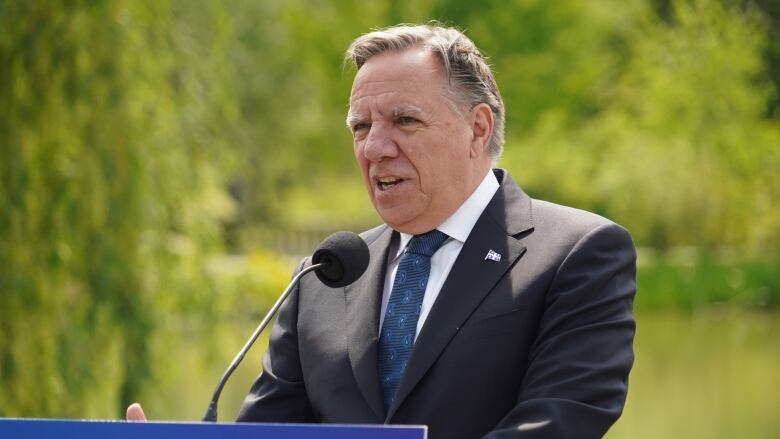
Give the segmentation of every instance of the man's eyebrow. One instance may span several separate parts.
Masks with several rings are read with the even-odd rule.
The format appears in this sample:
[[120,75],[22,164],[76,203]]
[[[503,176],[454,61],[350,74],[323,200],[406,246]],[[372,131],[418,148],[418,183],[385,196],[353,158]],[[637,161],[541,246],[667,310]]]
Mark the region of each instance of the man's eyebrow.
[[394,118],[397,117],[412,114],[422,114],[425,112],[421,108],[411,105],[403,105],[398,107],[397,107],[392,110],[392,115]]
[[[393,108],[390,113],[393,118],[410,115],[419,115],[424,114],[424,111],[419,107],[412,105],[400,105],[400,106]],[[353,113],[349,112],[346,118],[346,124],[349,129],[360,123],[367,121],[368,118],[364,115],[359,113]]]
[[351,128],[359,123],[363,122],[367,119],[364,115],[357,113],[353,113],[349,112],[346,118],[346,124],[348,128]]

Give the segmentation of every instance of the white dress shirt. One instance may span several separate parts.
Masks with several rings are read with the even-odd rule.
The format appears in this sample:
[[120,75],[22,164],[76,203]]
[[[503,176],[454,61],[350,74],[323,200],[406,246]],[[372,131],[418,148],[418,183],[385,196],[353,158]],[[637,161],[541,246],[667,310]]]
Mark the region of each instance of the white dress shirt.
[[[453,265],[474,225],[498,189],[499,184],[493,172],[490,169],[480,184],[459,209],[440,225],[436,229],[450,236],[431,258],[431,269],[422,304],[422,308],[416,329],[415,337],[418,335]],[[396,273],[403,252],[413,236],[405,233],[400,233],[400,242],[396,250],[391,248],[392,256],[389,261],[384,284],[379,329],[381,331],[386,309],[389,301]]]

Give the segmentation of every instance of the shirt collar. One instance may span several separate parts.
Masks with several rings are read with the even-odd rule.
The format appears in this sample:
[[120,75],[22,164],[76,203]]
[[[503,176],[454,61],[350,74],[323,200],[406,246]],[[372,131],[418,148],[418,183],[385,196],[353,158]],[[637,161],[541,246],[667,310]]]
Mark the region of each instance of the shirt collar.
[[[498,181],[491,168],[480,184],[464,203],[448,218],[436,228],[450,237],[464,243],[469,235],[475,224],[493,197],[500,186]],[[407,246],[413,235],[400,232],[400,240],[398,249],[393,259],[397,258]]]

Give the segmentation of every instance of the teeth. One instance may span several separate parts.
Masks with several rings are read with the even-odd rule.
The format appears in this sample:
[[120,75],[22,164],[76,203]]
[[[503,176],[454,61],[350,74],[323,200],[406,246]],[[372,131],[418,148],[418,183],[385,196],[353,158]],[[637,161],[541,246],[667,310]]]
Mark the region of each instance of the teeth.
[[401,181],[401,179],[396,177],[379,177],[381,178],[377,178],[378,185],[381,190],[387,190],[397,184]]

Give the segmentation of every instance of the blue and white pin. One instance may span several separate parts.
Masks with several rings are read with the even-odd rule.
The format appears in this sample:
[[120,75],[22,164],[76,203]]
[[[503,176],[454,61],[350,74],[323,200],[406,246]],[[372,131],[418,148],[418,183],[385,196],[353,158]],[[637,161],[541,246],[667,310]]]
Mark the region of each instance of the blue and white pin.
[[498,253],[491,249],[490,249],[488,253],[486,254],[485,259],[486,260],[491,260],[496,262],[500,261],[502,256]]

